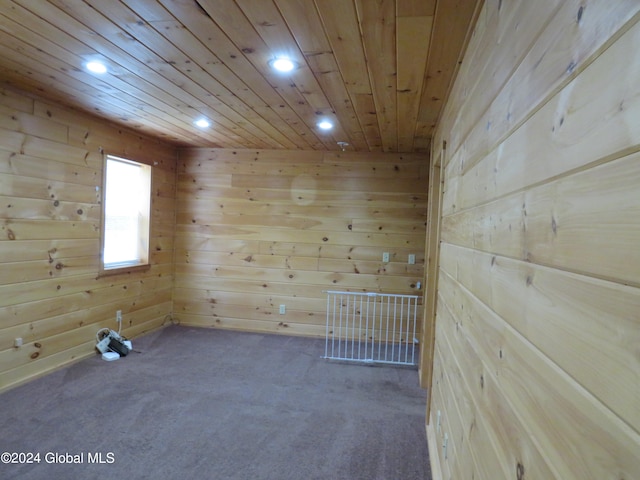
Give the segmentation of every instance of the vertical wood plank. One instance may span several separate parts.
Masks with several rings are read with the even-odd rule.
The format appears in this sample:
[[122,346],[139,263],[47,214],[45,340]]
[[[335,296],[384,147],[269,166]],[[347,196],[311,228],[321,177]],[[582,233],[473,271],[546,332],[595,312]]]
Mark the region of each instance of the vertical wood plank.
[[357,0],[356,4],[362,35],[374,102],[376,109],[382,140],[383,151],[397,151],[398,147],[397,114],[397,70],[396,45],[396,26],[393,20],[395,15],[395,2],[391,0],[379,0],[375,1]]

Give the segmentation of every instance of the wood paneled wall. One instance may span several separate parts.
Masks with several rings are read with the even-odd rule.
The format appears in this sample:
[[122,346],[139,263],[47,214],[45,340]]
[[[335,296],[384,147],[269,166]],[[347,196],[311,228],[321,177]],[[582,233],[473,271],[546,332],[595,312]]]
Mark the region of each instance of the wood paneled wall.
[[[5,89],[0,91],[0,391],[23,382],[75,360],[95,353],[95,336],[100,327],[116,328],[115,311],[123,310],[123,333],[130,337],[157,327],[167,321],[172,310],[173,231],[175,212],[175,177],[176,149],[167,144],[146,138],[86,115]],[[97,278],[99,263],[100,194],[103,163],[102,150],[154,165],[153,180],[151,258],[152,266],[147,272]],[[24,340],[21,348],[13,347],[16,337]]]
[[[422,295],[415,285],[423,277],[428,158],[424,155],[369,154],[292,151],[246,151],[203,149],[181,150],[178,169],[176,245],[175,320],[190,325],[324,337],[326,317],[326,290],[366,291]],[[408,254],[416,254],[416,264],[408,264]],[[383,252],[390,252],[390,263],[382,262]],[[286,305],[286,314],[279,315],[280,304]]]
[[432,401],[430,420],[431,454],[446,479],[640,479],[640,50],[640,4],[636,1],[486,0],[437,133],[433,156],[439,158],[443,145],[444,192]]

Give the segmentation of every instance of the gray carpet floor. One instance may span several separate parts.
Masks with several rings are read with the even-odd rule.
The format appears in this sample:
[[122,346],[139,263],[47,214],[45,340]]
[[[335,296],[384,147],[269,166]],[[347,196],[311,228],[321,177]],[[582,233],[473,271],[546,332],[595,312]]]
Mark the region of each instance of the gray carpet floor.
[[97,355],[0,395],[0,451],[27,454],[13,460],[40,460],[29,464],[0,464],[0,479],[45,479],[197,479],[270,480],[327,479],[406,480],[430,478],[425,432],[425,392],[419,388],[417,372],[413,369],[342,364],[323,360],[324,340],[172,326],[134,340],[131,354],[114,362],[105,362]]

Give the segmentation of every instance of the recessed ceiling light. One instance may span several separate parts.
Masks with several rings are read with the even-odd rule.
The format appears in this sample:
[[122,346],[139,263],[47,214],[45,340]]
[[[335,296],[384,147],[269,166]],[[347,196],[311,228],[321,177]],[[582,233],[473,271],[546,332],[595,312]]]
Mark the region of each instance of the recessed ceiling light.
[[316,125],[321,129],[324,130],[330,130],[333,126],[333,124],[329,121],[325,120],[320,122]]
[[86,63],[86,68],[91,72],[98,74],[103,74],[107,72],[107,68],[102,62],[96,61],[90,61]]
[[202,128],[207,128],[210,126],[210,122],[206,119],[205,118],[201,118],[194,122],[197,127]]
[[274,59],[269,62],[269,65],[276,70],[280,72],[286,73],[292,71],[298,67],[297,63],[292,60],[288,58],[283,57],[279,57]]

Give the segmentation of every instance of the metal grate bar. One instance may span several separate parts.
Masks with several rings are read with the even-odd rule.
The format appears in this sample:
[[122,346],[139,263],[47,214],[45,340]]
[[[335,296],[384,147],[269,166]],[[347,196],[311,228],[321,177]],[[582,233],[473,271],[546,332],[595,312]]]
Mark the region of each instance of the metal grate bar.
[[325,352],[324,358],[367,363],[377,363],[415,366],[417,362],[416,349],[417,341],[416,337],[418,301],[419,296],[372,293],[362,293],[338,291],[327,291],[327,310]]

